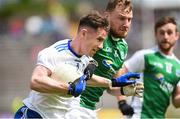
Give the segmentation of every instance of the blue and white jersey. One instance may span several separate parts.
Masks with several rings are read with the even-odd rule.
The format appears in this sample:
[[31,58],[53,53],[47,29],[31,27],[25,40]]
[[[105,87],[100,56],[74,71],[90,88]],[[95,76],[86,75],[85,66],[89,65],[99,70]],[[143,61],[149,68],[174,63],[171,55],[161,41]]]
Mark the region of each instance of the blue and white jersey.
[[[90,60],[94,60],[90,57],[84,55],[80,57],[70,48],[70,40],[68,39],[63,40],[59,41],[47,48],[46,48],[39,52],[37,61],[37,65],[41,65],[50,69],[53,74],[54,70],[57,66],[62,66],[59,64],[63,63],[66,63],[72,65],[77,68],[77,73],[83,74],[83,72],[86,67],[89,63]],[[73,97],[63,97],[57,94],[54,94],[42,93],[32,90],[27,98],[23,100],[24,104],[29,108],[38,112],[44,118],[59,118],[57,119],[63,118],[64,114],[67,112],[70,107],[73,100],[75,100],[75,98]]]

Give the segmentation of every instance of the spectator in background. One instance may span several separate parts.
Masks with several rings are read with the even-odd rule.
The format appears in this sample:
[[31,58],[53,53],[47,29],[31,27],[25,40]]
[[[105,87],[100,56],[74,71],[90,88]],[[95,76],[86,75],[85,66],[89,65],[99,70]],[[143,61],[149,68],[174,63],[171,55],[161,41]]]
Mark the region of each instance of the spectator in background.
[[11,34],[12,39],[21,40],[21,37],[24,32],[24,24],[22,19],[20,18],[14,18],[10,20],[8,24],[9,30],[10,36]]

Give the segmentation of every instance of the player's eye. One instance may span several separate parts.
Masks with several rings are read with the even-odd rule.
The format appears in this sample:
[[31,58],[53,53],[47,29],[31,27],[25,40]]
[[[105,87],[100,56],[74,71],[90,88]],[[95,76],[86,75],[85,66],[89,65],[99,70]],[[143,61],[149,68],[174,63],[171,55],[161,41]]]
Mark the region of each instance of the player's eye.
[[102,42],[104,39],[105,38],[99,37],[96,39],[100,42]]
[[165,33],[162,29],[159,33],[160,35],[164,35]]
[[120,21],[124,21],[126,18],[122,16],[120,16],[119,19]]
[[172,30],[168,30],[167,33],[169,35],[171,35],[173,33]]

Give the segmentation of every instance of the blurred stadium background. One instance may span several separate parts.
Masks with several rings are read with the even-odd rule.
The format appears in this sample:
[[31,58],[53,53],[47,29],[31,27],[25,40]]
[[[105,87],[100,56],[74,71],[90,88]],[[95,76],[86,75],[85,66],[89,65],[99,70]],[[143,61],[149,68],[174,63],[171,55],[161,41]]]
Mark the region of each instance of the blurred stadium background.
[[[77,24],[79,17],[91,10],[95,9],[103,12],[108,0],[0,0],[0,118],[11,118],[14,112],[21,104],[21,100],[27,96],[30,90],[29,87],[29,82],[32,71],[35,65],[37,55],[38,51],[45,47],[50,45],[58,40],[65,38],[71,38],[75,33]],[[154,21],[158,18],[162,16],[167,15],[174,16],[180,24],[180,0],[132,0],[134,5],[134,16],[130,33],[126,39],[129,45],[129,52],[128,57],[132,55],[136,50],[143,48],[148,48],[154,45],[154,37],[153,31]],[[105,93],[99,106],[102,106],[102,110],[98,111],[98,115],[99,119],[117,119],[122,117],[117,107],[117,102],[115,98]],[[180,117],[180,109],[176,109],[171,105],[167,112],[167,118]],[[180,57],[180,41],[178,41],[175,52],[179,59]]]

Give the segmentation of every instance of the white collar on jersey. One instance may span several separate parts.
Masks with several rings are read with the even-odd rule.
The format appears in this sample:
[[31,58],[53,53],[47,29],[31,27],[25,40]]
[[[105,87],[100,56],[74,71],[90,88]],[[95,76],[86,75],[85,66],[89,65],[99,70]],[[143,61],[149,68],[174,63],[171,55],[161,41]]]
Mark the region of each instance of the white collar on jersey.
[[156,46],[155,47],[161,54],[162,55],[165,57],[172,59],[176,58],[175,57],[174,53],[170,54],[172,55],[167,55],[162,52],[159,48],[160,47]]
[[122,39],[120,38],[116,38],[112,36],[111,36],[113,41],[118,41]]

